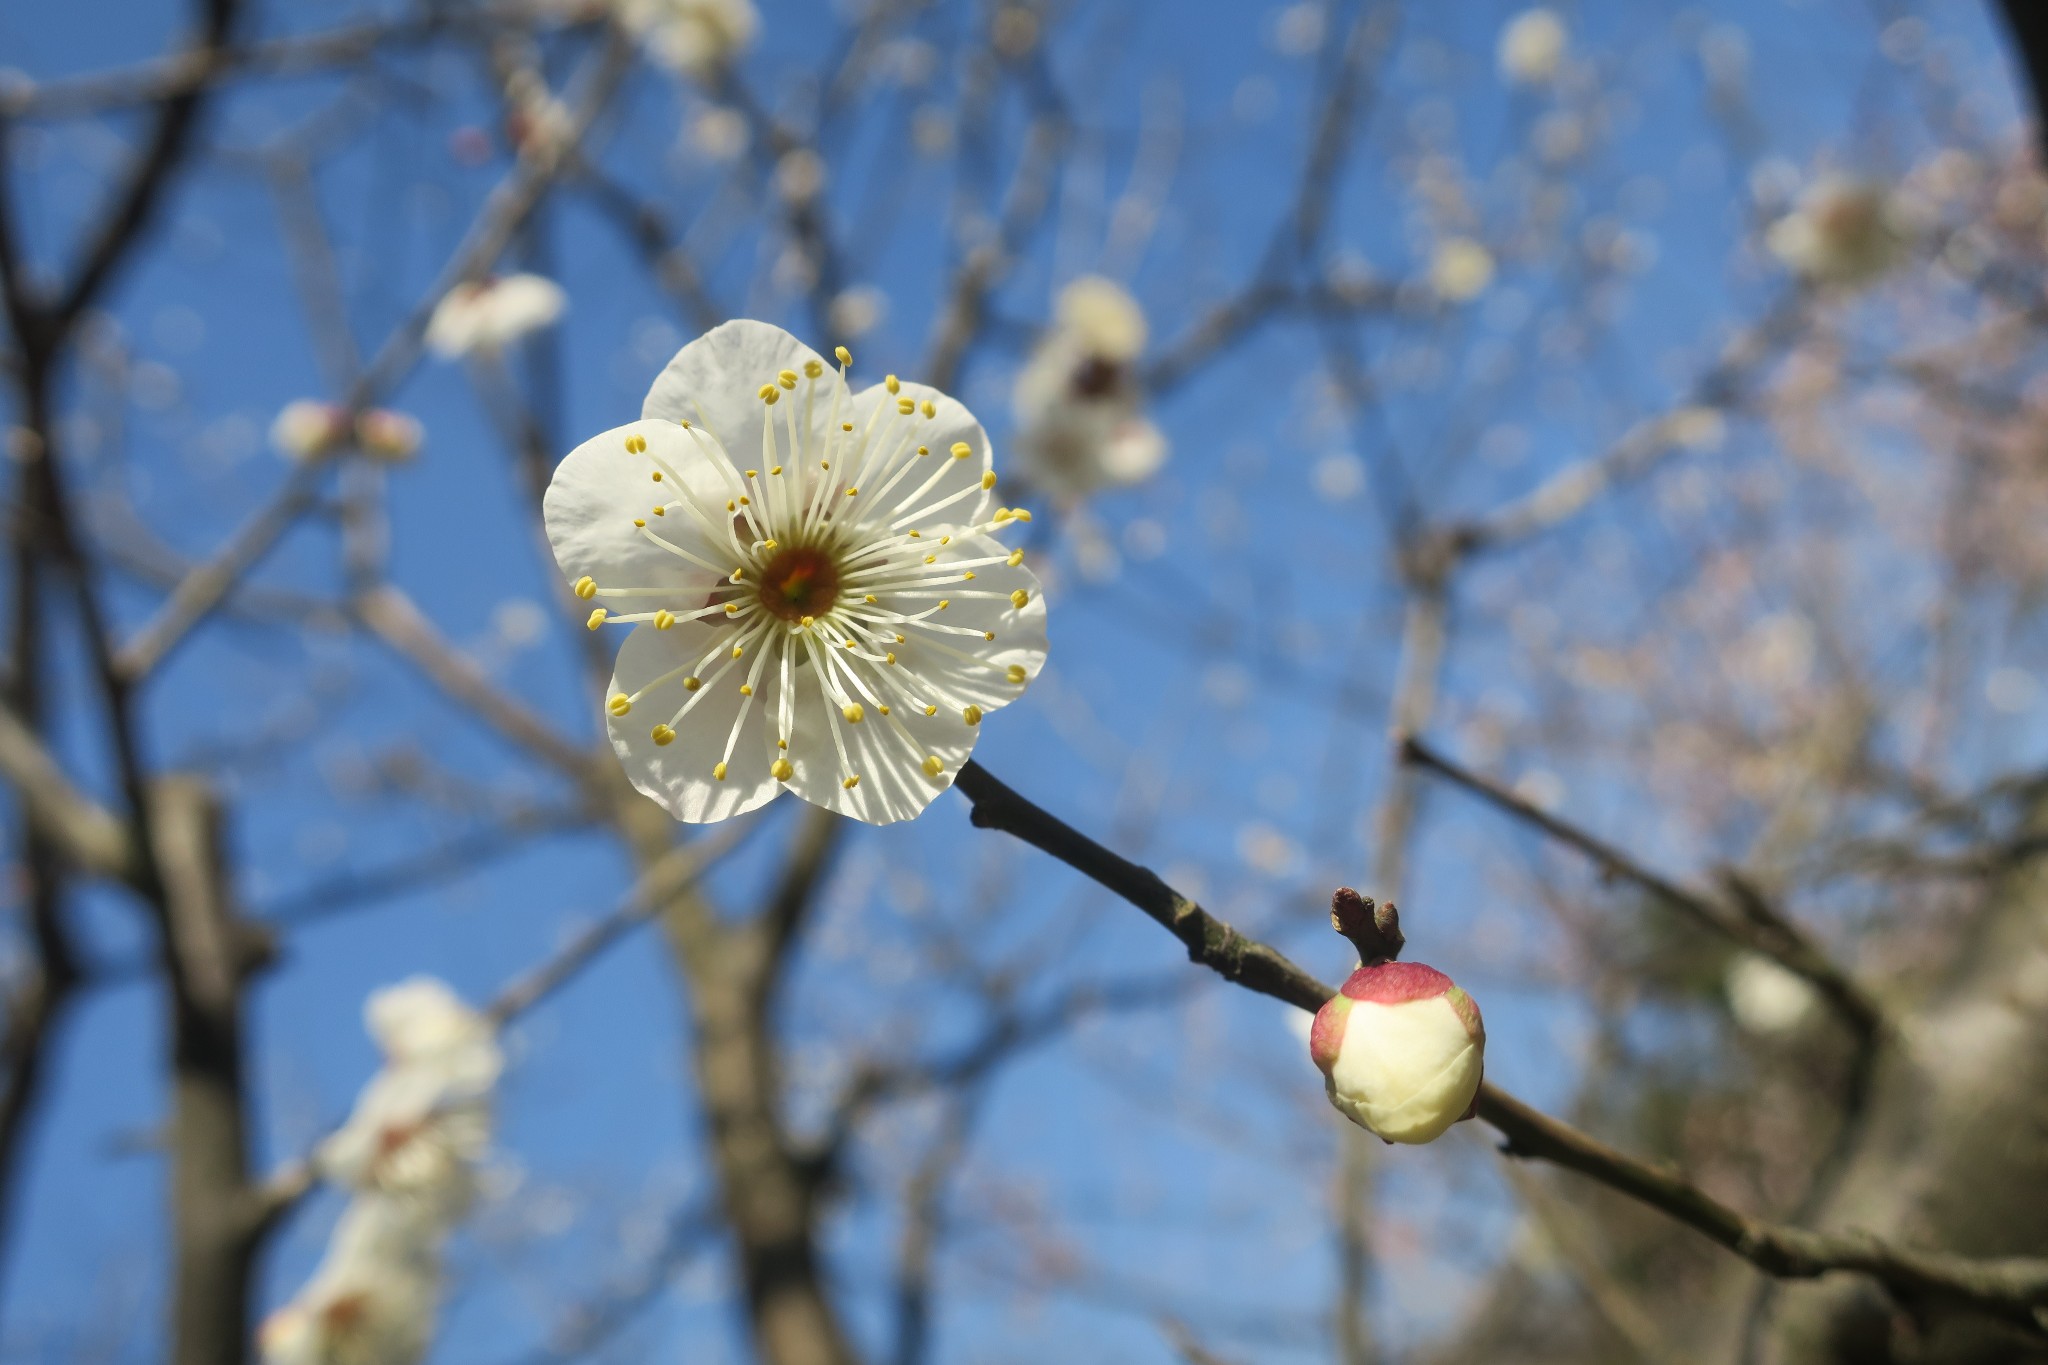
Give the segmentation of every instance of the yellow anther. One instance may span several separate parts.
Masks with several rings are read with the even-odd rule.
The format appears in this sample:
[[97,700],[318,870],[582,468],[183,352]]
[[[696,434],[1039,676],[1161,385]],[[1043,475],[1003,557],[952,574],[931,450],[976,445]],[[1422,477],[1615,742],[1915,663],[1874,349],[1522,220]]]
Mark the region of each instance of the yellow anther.
[[742,582],[744,575],[744,566],[739,566],[734,569],[729,577],[729,581],[736,584]]
[[936,407],[933,400],[925,399],[921,405],[921,410],[924,416],[928,419],[934,418],[936,414]]
[[1025,553],[1023,549],[1019,548],[1012,551],[1008,557],[1006,562],[1011,567],[1016,567],[1022,564]]
[[726,503],[726,508],[728,512],[737,512],[737,504],[731,500]]
[[950,599],[940,599],[937,605],[937,610],[944,610],[948,608],[950,604]]
[[971,704],[963,708],[962,716],[968,726],[977,726],[982,718],[982,712],[979,707]]
[[745,506],[750,505],[750,499],[742,494],[737,500],[740,506]]
[[647,524],[644,518],[635,518],[633,523],[635,527],[644,529]]
[[767,405],[772,406],[778,401],[781,391],[773,384],[764,384],[758,392],[758,397]]
[[821,361],[814,359],[804,362],[804,374],[808,377],[814,379],[821,377],[824,368]]
[[784,390],[792,390],[796,387],[798,376],[795,371],[785,369],[778,372],[777,381]]
[[728,766],[725,762],[721,761],[714,765],[712,772],[715,780],[722,781],[726,780],[728,770]]
[[625,694],[621,693],[613,695],[608,703],[608,709],[611,715],[618,717],[623,717],[631,711],[631,698]]
[[656,505],[651,510],[652,515],[657,516],[665,516],[665,505]]
[[694,692],[700,689],[702,685],[702,680],[694,675],[683,678],[683,683],[687,691]]
[[844,779],[842,785],[844,789],[851,790],[857,787],[860,781],[860,776],[857,774],[853,774]]
[[663,481],[663,475],[661,471],[657,470],[651,472],[651,481],[658,483]]
[[858,704],[847,704],[842,709],[842,715],[849,724],[859,724],[864,718],[864,709]]
[[745,476],[750,479],[754,479],[759,477],[759,470],[749,469],[745,471]]
[[927,704],[924,709],[924,713],[928,717],[934,716],[938,709],[936,705],[932,704]]
[[1012,509],[1012,516],[1017,520],[1028,523],[1032,521],[1032,515],[1030,511],[1020,508]]
[[842,366],[850,366],[852,358],[850,352],[846,346],[835,346],[834,355]]
[[829,471],[831,466],[829,461],[821,460],[820,465],[821,470]]
[[591,576],[585,575],[577,580],[573,586],[573,591],[578,598],[588,600],[594,596],[597,590],[597,584]]
[[739,611],[739,606],[735,603],[727,603],[724,607],[724,612],[729,618],[737,615]]
[[742,657],[744,647],[740,645],[734,645],[731,654],[731,658],[736,660]]
[[900,390],[900,382],[896,374],[887,374],[884,380],[884,386],[887,392],[892,395],[898,394]]
[[968,459],[972,453],[972,448],[965,442],[955,442],[951,448],[951,453],[955,459]]
[[850,433],[853,429],[853,424],[850,422],[842,422],[842,431]]
[[676,736],[672,728],[665,724],[659,724],[652,729],[651,736],[656,746],[665,746],[672,742]]
[[900,415],[910,416],[915,411],[915,401],[907,397],[898,397],[897,402],[897,407]]
[[884,662],[889,665],[893,665],[897,663],[897,656],[892,652],[886,652],[884,658]]
[[936,560],[936,554],[925,555],[924,562],[928,564],[934,563]]
[[685,430],[691,430],[691,423],[686,419],[679,419],[679,425]]
[[1006,674],[1009,682],[1020,686],[1026,681],[1027,673],[1022,665],[1013,664],[1007,667]]
[[809,629],[814,625],[815,618],[809,615],[801,616],[799,623],[802,628]]
[[1008,507],[998,507],[992,517],[992,524],[1001,525],[1013,519],[1014,513]]
[[928,456],[930,452],[929,446],[921,445],[917,447],[916,452],[918,456]]
[[997,476],[993,470],[989,470],[984,472],[981,479],[981,485],[984,490],[988,490],[993,489],[997,481]]
[[858,489],[850,486],[846,491],[845,495],[849,497],[853,497],[858,495]]
[[608,617],[607,609],[600,607],[592,611],[586,621],[587,628],[594,631],[604,624]]
[[653,614],[652,623],[656,629],[664,631],[669,629],[676,623],[676,617],[666,609],[659,609]]
[[996,638],[994,632],[990,631],[984,631],[984,639],[989,642],[993,642]]
[[1013,591],[1009,596],[1014,608],[1021,609],[1026,606],[1030,599],[1028,590],[1020,588]]
[[845,649],[852,650],[856,647],[855,642],[851,637],[842,642]]
[[912,529],[907,532],[908,537],[914,539],[921,539],[921,534],[917,529]]
[[963,580],[972,580],[976,578],[976,574],[972,570],[963,572]]
[[777,742],[778,749],[786,751],[788,747],[787,740],[779,738]]
[[772,538],[764,541],[761,548],[766,549],[773,549],[777,547],[778,542]]
[[749,684],[742,684],[739,689],[740,693],[743,697],[751,697],[753,694],[753,687]]
[[782,466],[778,464],[772,467],[769,472],[773,476],[779,475],[782,471]]
[[793,775],[793,767],[786,759],[778,758],[771,766],[771,774],[779,781],[786,781]]
[[879,712],[885,717],[891,714],[890,708],[886,705],[878,705]]
[[923,761],[922,767],[927,775],[935,778],[939,776],[943,768],[941,760],[936,755],[927,755]]
[[878,604],[878,598],[872,594],[866,594],[864,597],[864,602],[870,605],[874,605]]
[[906,636],[900,633],[896,633],[894,636],[894,643],[906,643]]
[[628,436],[625,440],[624,445],[627,452],[635,454],[644,453],[647,449],[647,444],[643,436],[636,433]]
[[942,545],[946,545],[950,544],[952,537],[949,535],[944,535],[940,537],[939,543]]

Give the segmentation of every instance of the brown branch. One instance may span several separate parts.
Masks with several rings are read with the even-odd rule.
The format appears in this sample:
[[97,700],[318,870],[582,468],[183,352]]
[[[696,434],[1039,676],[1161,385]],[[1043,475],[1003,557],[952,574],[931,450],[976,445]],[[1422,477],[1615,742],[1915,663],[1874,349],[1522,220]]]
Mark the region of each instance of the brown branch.
[[10,709],[0,705],[0,773],[17,794],[32,824],[72,866],[91,875],[139,885],[142,875],[142,855],[130,824],[78,790],[33,733]]
[[1606,875],[1625,880],[1712,932],[1769,957],[1814,986],[1861,1039],[1874,1037],[1883,1027],[1883,1013],[1875,998],[1821,951],[1811,938],[1746,879],[1729,870],[1721,875],[1731,905],[1686,888],[1652,870],[1610,844],[1527,801],[1502,784],[1463,767],[1411,734],[1401,738],[1399,753],[1402,764],[1432,771],[1509,815],[1584,855]]
[[[1506,1155],[1547,1161],[1577,1172],[1690,1226],[1771,1276],[1804,1279],[1844,1270],[1869,1275],[1902,1300],[1927,1296],[1954,1300],[2048,1336],[2048,1258],[1976,1258],[1894,1247],[1862,1234],[1829,1235],[1764,1223],[1725,1206],[1676,1173],[1627,1155],[1528,1106],[1489,1082],[1479,1091],[1477,1116],[1504,1135]],[[971,803],[975,826],[1000,830],[1033,845],[1126,899],[1171,932],[1188,948],[1190,958],[1246,988],[1316,1011],[1335,992],[1274,949],[1237,931],[1167,885],[1151,871],[1125,860],[1028,801],[971,760],[962,768],[955,785]]]

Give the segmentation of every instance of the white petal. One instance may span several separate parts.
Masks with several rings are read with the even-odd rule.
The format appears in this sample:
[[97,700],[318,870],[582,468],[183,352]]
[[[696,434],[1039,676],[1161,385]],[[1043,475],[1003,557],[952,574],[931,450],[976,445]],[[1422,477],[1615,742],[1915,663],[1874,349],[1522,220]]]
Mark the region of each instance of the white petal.
[[[609,430],[577,446],[558,466],[544,498],[544,523],[559,566],[571,583],[588,574],[600,587],[676,587],[676,600],[599,599],[595,603],[619,613],[664,607],[678,612],[700,608],[718,576],[650,540],[647,533],[722,569],[734,557],[729,542],[712,540],[701,520],[684,506],[673,506],[664,516],[653,516],[653,507],[693,494],[697,504],[717,514],[732,494],[692,435],[671,422],[642,420]],[[651,476],[665,468],[681,475],[687,487],[679,491],[668,473],[657,483]],[[645,454],[627,450],[630,436],[646,441]]]
[[[779,441],[786,431],[784,404],[801,403],[812,394],[813,427],[824,421],[834,392],[845,392],[837,370],[788,332],[768,324],[745,319],[729,321],[685,345],[657,377],[643,406],[643,418],[698,424],[711,429],[738,467],[754,467],[762,451],[765,418],[773,417]],[[757,392],[786,369],[799,375],[795,391],[784,393],[773,409],[761,401]],[[821,376],[814,380],[805,376],[808,363],[824,367]]]
[[[817,681],[815,668],[798,669],[795,731],[788,755],[794,772],[786,785],[803,799],[868,823],[886,824],[916,816],[942,792],[970,755],[979,731],[945,710],[928,719],[917,707],[892,705],[890,716],[885,717],[855,689],[845,688],[863,707],[864,720],[850,724]],[[847,774],[832,736],[835,723],[858,785],[850,790],[843,785]],[[939,759],[940,774],[930,776],[923,766],[927,756]]]
[[[986,520],[994,496],[982,488],[983,475],[993,467],[988,433],[961,402],[927,385],[902,382],[899,395],[890,395],[884,385],[871,386],[853,397],[856,428],[862,431],[878,404],[896,405],[900,396],[918,405],[915,441],[931,450],[887,495],[896,508],[886,513],[870,509],[870,515],[889,523],[928,507],[938,508],[923,519],[907,522],[908,527],[928,531],[939,527],[972,525]],[[952,456],[955,445],[964,443],[970,452],[965,459]],[[922,403],[932,402],[935,416],[928,420],[922,416]],[[940,475],[928,492],[918,493],[935,471]],[[937,471],[929,465],[934,460],[946,461]],[[945,501],[964,491],[968,495],[951,502]]]
[[[910,623],[895,628],[907,639],[894,647],[907,686],[915,688],[919,680],[929,680],[952,696],[991,712],[1018,698],[1043,667],[1047,650],[1046,611],[1039,582],[1029,567],[1000,563],[975,569],[976,578],[931,590],[933,597],[901,601],[901,608],[924,610],[946,593],[950,606],[928,618],[932,624],[966,628],[970,634],[935,633]],[[955,536],[949,546],[933,546],[941,564],[1008,554],[1008,548],[988,534]],[[1010,683],[1007,671],[1013,666],[1023,669],[1023,683]],[[1009,594],[1021,589],[1028,595],[1024,607],[1015,606]],[[992,598],[958,596],[973,590],[1001,594]],[[964,661],[948,650],[971,656]],[[884,605],[899,605],[885,595]]]
[[[768,717],[773,716],[777,693],[772,669],[760,680],[736,742],[724,782],[713,777],[734,723],[748,699],[738,692],[750,665],[744,660],[735,662],[717,681],[703,683],[710,695],[702,695],[676,728],[676,738],[665,747],[652,741],[653,726],[663,724],[693,696],[677,678],[651,690],[625,717],[611,716],[608,727],[613,746],[634,786],[683,821],[702,824],[726,819],[764,805],[780,792],[769,768],[776,748]],[[695,669],[714,647],[738,642],[741,633],[729,625],[686,622],[662,632],[641,624],[627,637],[615,664],[612,694],[630,694],[677,667]],[[707,681],[726,660],[723,648],[701,674]]]
[[1441,996],[1395,1005],[1356,1001],[1347,1018],[1339,1055],[1329,1077],[1330,1095],[1339,1108],[1380,1136],[1394,1142],[1421,1143],[1435,1139],[1464,1113],[1480,1085],[1482,1055],[1453,1005]]
[[1101,464],[1105,475],[1112,483],[1128,486],[1142,482],[1154,475],[1164,464],[1168,451],[1164,436],[1155,425],[1141,417],[1129,417],[1115,427],[1103,452]]

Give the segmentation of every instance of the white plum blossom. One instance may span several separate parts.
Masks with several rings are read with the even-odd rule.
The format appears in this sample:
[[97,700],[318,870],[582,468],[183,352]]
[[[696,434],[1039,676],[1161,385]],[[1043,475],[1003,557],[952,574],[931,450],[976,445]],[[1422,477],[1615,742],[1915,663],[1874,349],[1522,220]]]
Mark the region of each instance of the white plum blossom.
[[1502,76],[1514,84],[1542,85],[1554,80],[1562,66],[1568,43],[1567,30],[1561,17],[1553,9],[1537,7],[1520,12],[1504,26],[1498,41],[1497,60]]
[[991,505],[995,479],[986,432],[962,404],[935,389],[890,378],[855,394],[844,381],[850,354],[841,346],[838,370],[779,327],[734,320],[683,347],[657,379],[637,420],[583,442],[558,467],[545,500],[545,525],[561,570],[591,607],[588,625],[629,624],[606,703],[613,746],[635,786],[684,822],[718,821],[761,806],[783,791],[872,824],[915,817],[945,788],[970,755],[982,717],[1019,697],[1045,661],[1045,609],[1035,575],[994,534],[1030,513]]
[[615,10],[622,24],[642,42],[653,57],[681,74],[706,77],[753,43],[760,22],[752,0],[615,0]]
[[1726,973],[1724,986],[1730,1010],[1737,1023],[1752,1034],[1765,1035],[1783,1034],[1795,1030],[1812,1015],[1819,1003],[1817,991],[1810,983],[1778,963],[1759,954],[1746,952],[1737,957]]
[[1317,1014],[1310,1035],[1310,1055],[1325,1077],[1330,1102],[1345,1116],[1390,1143],[1420,1144],[1432,1141],[1459,1120],[1471,1117],[1483,1077],[1484,1027],[1476,1002],[1442,973],[1422,964],[1387,961],[1359,967]]
[[431,1343],[441,1279],[441,1230],[414,1209],[396,1200],[372,1197],[354,1199],[341,1216],[320,1266],[292,1300],[265,1319],[258,1332],[258,1345],[265,1365],[418,1365]]
[[566,295],[557,283],[533,274],[516,274],[461,283],[450,289],[436,305],[426,331],[426,344],[445,358],[494,355],[526,335],[557,322],[566,307]]
[[1014,393],[1019,449],[1033,483],[1071,503],[1107,487],[1134,485],[1152,476],[1163,464],[1169,451],[1164,436],[1144,415],[1135,363],[1147,341],[1145,314],[1127,291],[1109,279],[1089,275],[1071,282],[1060,294],[1053,324],[1019,375]]
[[1441,297],[1452,302],[1467,302],[1484,292],[1493,280],[1496,268],[1493,256],[1482,243],[1468,237],[1458,236],[1445,239],[1436,246],[1430,262],[1429,277],[1431,288]]
[[1912,234],[1904,212],[1884,185],[1825,176],[1803,192],[1794,210],[1770,225],[1765,241],[1771,252],[1792,271],[1812,283],[1851,288],[1874,282],[1904,260]]
[[386,462],[402,462],[416,454],[424,435],[420,423],[408,415],[385,409],[366,409],[351,420],[346,406],[302,398],[284,405],[271,428],[272,443],[279,452],[296,463],[322,459],[352,446],[368,456]]
[[449,1218],[463,1211],[474,1193],[476,1167],[487,1151],[491,1134],[491,1095],[504,1065],[489,1019],[466,1006],[442,982],[416,978],[373,994],[365,1007],[367,1027],[386,1056],[386,1066],[365,1086],[348,1121],[322,1144],[317,1160],[324,1175],[352,1188],[409,1200]]

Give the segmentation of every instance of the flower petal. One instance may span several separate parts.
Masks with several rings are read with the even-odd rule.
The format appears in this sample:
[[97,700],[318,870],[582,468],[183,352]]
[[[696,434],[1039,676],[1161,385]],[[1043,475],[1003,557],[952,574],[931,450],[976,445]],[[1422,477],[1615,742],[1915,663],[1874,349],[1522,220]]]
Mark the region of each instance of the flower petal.
[[[709,430],[740,469],[761,461],[765,420],[774,416],[778,441],[784,437],[786,415],[779,404],[810,401],[813,427],[827,418],[834,392],[845,393],[836,369],[790,333],[769,324],[744,319],[729,321],[685,345],[657,377],[643,406],[643,418],[693,423]],[[775,383],[783,370],[798,375],[796,390],[784,393],[772,409],[757,396],[762,386]],[[820,368],[817,378],[809,377],[808,366]]]
[[[957,590],[994,592],[996,597],[948,596],[949,607],[930,616],[930,624],[964,628],[968,633],[938,632],[909,623],[897,628],[907,639],[894,648],[908,687],[927,679],[961,705],[971,703],[988,713],[1018,698],[1043,667],[1047,652],[1046,611],[1038,578],[1027,566],[1003,563],[976,568],[974,581],[957,583]],[[939,564],[1007,555],[1008,549],[988,534],[954,536],[949,545],[934,548]],[[906,612],[930,608],[948,588],[940,588],[925,600],[900,602]],[[1026,594],[1025,605],[1017,607],[1011,595],[1020,590]],[[1022,682],[1009,681],[1012,667],[1022,669]],[[900,605],[885,597],[884,605]]]
[[[713,540],[704,520],[677,502],[680,496],[694,496],[697,505],[718,512],[732,495],[691,434],[670,422],[641,420],[603,433],[577,446],[560,464],[544,497],[544,523],[559,566],[571,583],[588,574],[601,587],[643,588],[675,586],[676,601],[652,600],[622,610],[641,610],[663,605],[677,611],[697,608],[719,575],[677,553],[677,549],[723,569],[734,555],[727,540]],[[657,504],[677,504],[659,518],[652,511]],[[646,445],[644,451],[631,448],[635,438]],[[687,487],[675,488],[678,473]]]
[[[979,731],[945,711],[928,718],[915,707],[894,704],[888,717],[857,688],[841,686],[863,707],[863,720],[847,723],[837,701],[827,696],[811,666],[798,670],[795,727],[788,755],[793,771],[786,785],[803,799],[867,823],[886,824],[918,816],[949,784],[970,755]],[[833,736],[835,726],[858,784],[850,790]],[[937,758],[937,776],[926,771],[926,759]]]
[[[747,664],[718,657],[739,637],[733,628],[686,621],[664,632],[642,624],[627,637],[616,661],[611,696],[652,687],[626,716],[611,716],[608,727],[614,749],[634,786],[682,821],[702,824],[726,819],[764,805],[780,792],[770,769],[775,741],[768,719],[775,711],[773,674],[763,677],[751,702],[739,692]],[[682,682],[683,674],[657,685],[655,680],[674,670],[702,667],[706,695],[693,694]],[[694,695],[697,702],[675,727],[675,737],[667,746],[654,743],[653,726],[667,723]],[[732,751],[726,781],[713,776],[743,705],[747,713]]]
[[[946,461],[940,469],[915,468],[887,494],[897,509],[886,513],[870,510],[870,515],[890,522],[919,513],[907,526],[927,530],[937,527],[974,525],[986,520],[994,498],[983,486],[983,476],[993,467],[988,433],[961,402],[927,385],[902,382],[899,394],[890,394],[884,385],[874,385],[853,396],[854,422],[862,430],[878,406],[908,399],[920,410],[916,440],[931,451],[929,459]],[[969,449],[966,458],[953,458],[954,447],[963,444]],[[920,411],[925,402],[932,403],[934,416],[924,420]],[[938,476],[928,491],[920,491],[935,472]]]

